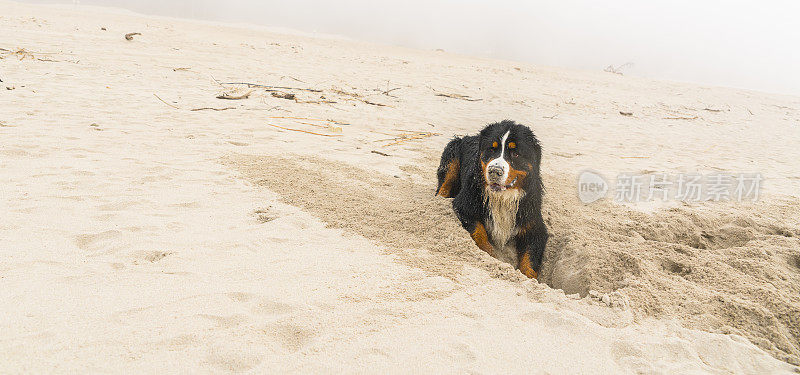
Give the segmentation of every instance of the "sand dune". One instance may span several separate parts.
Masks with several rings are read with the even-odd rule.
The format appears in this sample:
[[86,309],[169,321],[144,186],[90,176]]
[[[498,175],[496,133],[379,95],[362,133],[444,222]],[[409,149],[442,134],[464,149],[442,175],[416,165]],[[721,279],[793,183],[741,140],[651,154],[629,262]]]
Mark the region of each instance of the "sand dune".
[[[274,33],[266,29],[149,17],[108,9],[29,6],[0,0],[0,192],[0,299],[0,367],[3,373],[146,372],[488,372],[792,373],[800,362],[800,234],[797,163],[800,98],[623,77],[602,72],[573,71],[333,39]],[[487,122],[510,118],[530,125],[544,144],[545,217],[553,234],[540,284],[477,250],[456,222],[446,200],[432,197],[438,153],[452,135],[474,133]],[[610,176],[623,172],[762,172],[767,180],[759,203],[710,203],[645,207],[620,205],[607,200],[585,206],[575,198],[575,176],[587,167]],[[285,87],[271,91],[230,81]],[[247,99],[217,99],[225,93]],[[139,31],[130,42],[123,35]]]

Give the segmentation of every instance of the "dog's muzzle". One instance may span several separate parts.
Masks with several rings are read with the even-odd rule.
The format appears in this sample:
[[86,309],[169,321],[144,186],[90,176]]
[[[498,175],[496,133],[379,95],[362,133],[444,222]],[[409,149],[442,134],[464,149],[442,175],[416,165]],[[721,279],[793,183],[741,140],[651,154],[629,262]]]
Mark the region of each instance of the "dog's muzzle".
[[489,166],[487,169],[487,173],[490,181],[493,182],[501,182],[502,179],[505,173],[504,169],[500,166]]

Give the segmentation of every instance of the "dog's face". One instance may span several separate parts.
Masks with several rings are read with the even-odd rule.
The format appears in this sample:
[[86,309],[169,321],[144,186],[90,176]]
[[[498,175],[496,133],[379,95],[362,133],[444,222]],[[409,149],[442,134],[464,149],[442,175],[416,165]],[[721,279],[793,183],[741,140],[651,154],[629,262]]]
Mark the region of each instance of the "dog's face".
[[541,157],[541,149],[537,139],[530,130],[525,126],[506,121],[492,124],[482,130],[479,137],[480,161],[485,185],[489,192],[500,193],[524,188],[527,179],[530,174],[538,173],[538,167]]

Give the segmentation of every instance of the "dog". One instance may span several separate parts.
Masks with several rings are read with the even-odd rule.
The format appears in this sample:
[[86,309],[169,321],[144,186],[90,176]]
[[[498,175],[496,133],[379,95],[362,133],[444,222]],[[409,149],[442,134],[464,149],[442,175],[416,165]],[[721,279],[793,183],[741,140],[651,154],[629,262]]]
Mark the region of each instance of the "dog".
[[469,234],[479,248],[494,257],[513,265],[529,278],[537,279],[548,237],[548,232],[542,217],[541,208],[544,189],[540,175],[541,147],[537,138],[528,127],[508,120],[487,125],[475,136],[456,137],[449,142],[443,151],[437,172],[438,184],[436,195],[453,199],[452,206],[462,226]]

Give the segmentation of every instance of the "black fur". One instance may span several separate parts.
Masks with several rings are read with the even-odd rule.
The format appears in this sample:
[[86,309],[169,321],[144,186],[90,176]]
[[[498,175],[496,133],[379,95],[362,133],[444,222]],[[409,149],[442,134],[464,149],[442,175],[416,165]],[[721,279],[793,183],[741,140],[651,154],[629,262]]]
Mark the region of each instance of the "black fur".
[[[455,212],[465,230],[472,234],[479,222],[488,228],[487,220],[489,213],[484,197],[486,181],[480,160],[487,162],[500,154],[499,149],[490,146],[510,129],[509,141],[513,140],[516,144],[516,155],[507,158],[512,168],[528,173],[520,187],[525,193],[521,200],[516,218],[516,226],[520,231],[509,241],[514,241],[519,259],[528,252],[533,271],[539,272],[548,236],[548,232],[541,215],[542,197],[544,190],[540,175],[541,147],[538,140],[529,128],[508,120],[486,126],[477,136],[454,137],[444,149],[437,174],[438,184],[437,194],[454,198],[452,204]],[[451,172],[452,187],[448,194],[442,194],[442,188],[452,161],[458,161],[458,175],[453,180]]]

